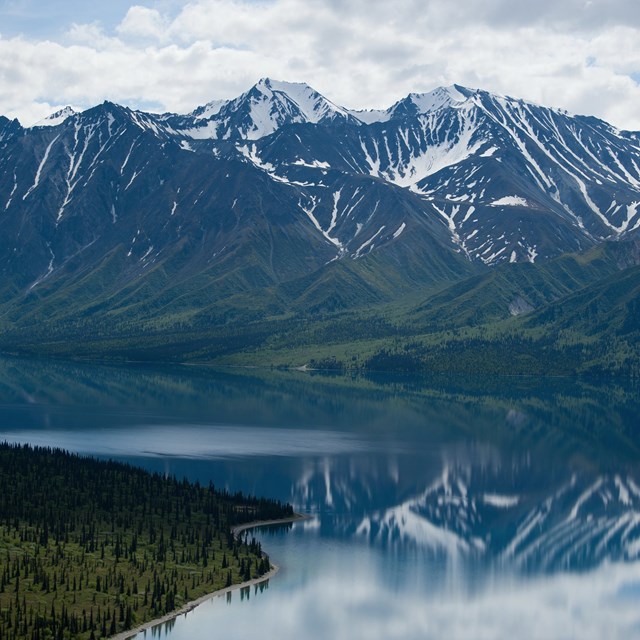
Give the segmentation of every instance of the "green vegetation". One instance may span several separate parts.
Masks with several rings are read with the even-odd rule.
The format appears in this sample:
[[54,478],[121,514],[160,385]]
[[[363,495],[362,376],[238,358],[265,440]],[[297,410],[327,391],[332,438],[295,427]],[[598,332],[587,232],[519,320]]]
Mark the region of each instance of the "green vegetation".
[[104,300],[104,314],[71,306],[64,316],[17,321],[0,333],[0,348],[8,353],[126,361],[182,362],[247,366],[302,367],[332,370],[368,370],[549,375],[599,375],[640,378],[640,242],[605,243],[582,254],[565,255],[541,264],[508,264],[452,283],[450,278],[409,292],[397,283],[397,297],[392,300],[395,281],[386,281],[370,263],[338,265],[321,281],[300,281],[208,302],[177,314],[175,305],[150,308],[142,314],[131,307],[117,312]]
[[0,639],[83,639],[107,637],[163,615],[209,592],[268,573],[271,565],[256,541],[242,542],[234,537],[230,527],[248,521],[291,517],[292,507],[277,502],[228,493],[148,472],[123,464],[84,458],[57,450],[0,444],[0,606]]

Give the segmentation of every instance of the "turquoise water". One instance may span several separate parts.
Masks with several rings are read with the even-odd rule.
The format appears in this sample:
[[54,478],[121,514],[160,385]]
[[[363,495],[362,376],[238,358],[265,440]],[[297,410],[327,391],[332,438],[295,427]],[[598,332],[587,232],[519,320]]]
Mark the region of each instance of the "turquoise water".
[[0,437],[134,462],[147,468],[285,500],[312,517],[304,522],[255,532],[281,571],[268,584],[209,601],[188,614],[138,637],[178,640],[260,637],[269,638],[588,638],[640,636],[640,410],[638,387],[566,380],[368,377],[330,377],[299,372],[209,371],[198,368],[113,367],[0,359]]

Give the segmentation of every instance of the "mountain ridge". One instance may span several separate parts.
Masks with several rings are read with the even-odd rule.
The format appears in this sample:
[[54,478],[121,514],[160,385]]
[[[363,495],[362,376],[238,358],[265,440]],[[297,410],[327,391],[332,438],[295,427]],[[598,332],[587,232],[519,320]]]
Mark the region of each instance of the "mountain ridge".
[[[338,106],[304,83],[286,83],[265,78],[234,100],[210,102],[185,115],[144,113],[107,101],[80,113],[65,108],[30,129],[0,116],[0,323],[11,336],[38,327],[78,323],[111,333],[114,327],[200,327],[289,316],[340,313],[422,297],[442,304],[445,315],[457,306],[433,295],[459,284],[465,304],[489,309],[477,292],[470,299],[462,291],[472,277],[488,292],[481,274],[512,263],[546,264],[564,255],[588,252],[605,242],[632,240],[640,235],[640,142],[637,133],[621,131],[599,120],[455,85],[408,96],[385,110],[357,112]],[[541,291],[528,297],[502,279],[499,299],[508,292],[514,313],[523,315],[552,300],[549,292],[574,293],[543,266],[528,283]],[[576,281],[585,286],[613,273],[605,266]]]

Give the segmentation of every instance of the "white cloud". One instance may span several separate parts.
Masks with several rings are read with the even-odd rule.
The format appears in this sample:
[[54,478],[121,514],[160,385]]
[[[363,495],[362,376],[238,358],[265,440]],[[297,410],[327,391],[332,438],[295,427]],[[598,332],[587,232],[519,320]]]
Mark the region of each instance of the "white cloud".
[[71,25],[63,42],[36,42],[22,38],[0,39],[0,112],[18,114],[28,124],[36,105],[74,103],[88,107],[107,98],[133,107],[153,103],[163,110],[186,111],[212,99],[235,97],[264,75],[291,81],[305,81],[337,103],[353,108],[385,107],[412,91],[425,91],[442,84],[460,83],[604,118],[621,127],[640,129],[640,87],[630,76],[640,71],[640,18],[633,0],[543,0],[539,2],[496,0],[474,1],[412,0],[394,4],[377,0],[353,0],[346,3],[335,0],[195,0],[168,17],[155,8],[131,6],[114,32],[106,34],[97,24]]
[[156,10],[137,5],[130,7],[124,19],[116,29],[120,36],[138,38],[163,39],[167,26],[167,20]]

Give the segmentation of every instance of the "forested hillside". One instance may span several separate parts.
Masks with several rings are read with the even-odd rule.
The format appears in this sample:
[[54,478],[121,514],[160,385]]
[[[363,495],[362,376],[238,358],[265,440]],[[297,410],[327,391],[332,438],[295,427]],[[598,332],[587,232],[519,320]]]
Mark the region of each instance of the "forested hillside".
[[291,517],[292,507],[272,501],[222,492],[215,489],[147,472],[124,464],[85,458],[55,450],[5,444],[0,446],[0,638],[9,640],[82,639],[107,637],[167,613],[213,590],[261,576],[270,570],[270,563],[255,540],[245,545],[234,537],[230,527],[247,521]]

